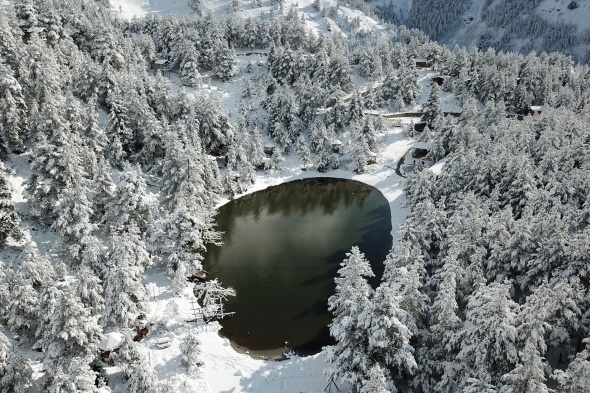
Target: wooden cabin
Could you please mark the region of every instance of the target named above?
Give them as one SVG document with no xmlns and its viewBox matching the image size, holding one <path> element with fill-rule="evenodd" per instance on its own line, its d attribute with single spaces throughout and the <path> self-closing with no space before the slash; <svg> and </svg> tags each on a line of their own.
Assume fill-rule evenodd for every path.
<svg viewBox="0 0 590 393">
<path fill-rule="evenodd" d="M 276 146 L 272 144 L 268 144 L 264 146 L 264 153 L 268 156 L 272 156 L 276 148 Z"/>
<path fill-rule="evenodd" d="M 162 58 L 157 58 L 153 63 L 152 68 L 156 71 L 161 71 L 162 75 L 168 75 L 169 77 L 170 71 L 170 61 L 167 60 Z"/>
<path fill-rule="evenodd" d="M 111 366 L 113 365 L 113 361 L 111 357 L 111 353 L 118 353 L 123 337 L 121 333 L 115 332 L 104 334 L 104 338 L 97 346 L 102 361 L 106 363 Z"/>
<path fill-rule="evenodd" d="M 526 115 L 530 115 L 529 116 L 541 114 L 544 108 L 543 106 L 529 106 L 526 110 Z"/>
<path fill-rule="evenodd" d="M 339 139 L 335 139 L 331 141 L 332 152 L 335 153 L 339 154 L 341 152 L 342 148 L 342 141 L 338 140 Z"/>
<path fill-rule="evenodd" d="M 153 63 L 153 68 L 157 70 L 162 70 L 170 67 L 170 61 L 167 60 L 162 58 L 157 58 Z"/>
<path fill-rule="evenodd" d="M 414 123 L 414 131 L 419 132 L 423 132 L 425 129 L 427 125 L 427 123 L 425 122 L 417 122 L 419 123 Z"/>
<path fill-rule="evenodd" d="M 429 68 L 431 67 L 431 63 L 426 59 L 420 58 L 416 58 L 418 59 L 414 59 L 416 69 L 417 68 Z"/>
<path fill-rule="evenodd" d="M 433 163 L 426 160 L 426 157 L 432 148 L 433 142 L 418 142 L 413 145 L 409 154 L 407 154 L 404 160 L 404 164 L 422 167 L 429 166 L 433 164 Z"/>
</svg>

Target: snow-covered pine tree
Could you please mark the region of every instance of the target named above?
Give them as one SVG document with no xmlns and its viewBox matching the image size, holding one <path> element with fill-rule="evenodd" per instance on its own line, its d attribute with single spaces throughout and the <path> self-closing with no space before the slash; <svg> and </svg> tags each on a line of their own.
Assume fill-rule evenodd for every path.
<svg viewBox="0 0 590 393">
<path fill-rule="evenodd" d="M 0 95 L 2 99 L 0 103 L 0 158 L 10 151 L 18 154 L 24 151 L 24 145 L 23 141 L 25 138 L 23 126 L 27 124 L 26 106 L 22 91 L 22 87 L 14 76 L 13 71 L 4 63 L 0 61 Z"/>
<path fill-rule="evenodd" d="M 10 301 L 7 307 L 7 326 L 13 331 L 25 335 L 28 329 L 32 327 L 37 320 L 37 312 L 38 296 L 30 280 L 26 279 L 22 272 L 19 271 L 13 275 L 10 290 L 11 296 Z"/>
<path fill-rule="evenodd" d="M 31 242 L 27 242 L 17 260 L 19 264 L 19 267 L 18 271 L 22 273 L 23 277 L 30 281 L 35 288 L 40 288 L 42 285 L 53 281 L 55 277 L 55 269 L 46 257 L 40 253 L 36 245 Z"/>
<path fill-rule="evenodd" d="M 226 40 L 221 40 L 216 43 L 217 48 L 215 62 L 212 69 L 214 77 L 215 77 L 225 82 L 229 81 L 232 77 L 236 75 L 237 71 L 237 61 L 235 53 L 232 48 L 228 47 Z"/>
<path fill-rule="evenodd" d="M 281 169 L 280 166 L 282 161 L 283 163 L 284 159 L 284 158 L 280 150 L 282 150 L 280 148 L 276 147 L 273 151 L 271 158 L 271 164 L 273 168 L 277 170 Z"/>
<path fill-rule="evenodd" d="M 364 102 L 362 94 L 359 91 L 355 90 L 352 95 L 348 112 L 348 124 L 352 126 L 360 126 L 363 122 L 365 116 L 364 111 Z"/>
<path fill-rule="evenodd" d="M 4 169 L 2 164 L 0 161 L 0 246 L 4 244 L 9 237 L 16 239 L 19 239 L 21 235 L 20 224 L 20 219 L 15 210 L 15 205 L 12 196 L 10 185 L 4 174 Z"/>
<path fill-rule="evenodd" d="M 137 319 L 145 313 L 145 300 L 148 296 L 143 281 L 144 266 L 141 266 L 141 261 L 135 260 L 136 255 L 128 250 L 135 248 L 137 245 L 130 245 L 129 240 L 122 235 L 114 234 L 111 238 L 111 244 L 109 249 L 103 281 L 106 307 L 102 321 L 103 326 L 126 327 L 134 327 L 137 323 Z"/>
<path fill-rule="evenodd" d="M 375 292 L 371 306 L 363 311 L 359 319 L 359 328 L 364 329 L 368 337 L 367 348 L 356 350 L 357 355 L 362 355 L 366 349 L 368 359 L 364 361 L 370 364 L 359 364 L 360 368 L 358 373 L 366 379 L 370 376 L 368 374 L 374 366 L 369 363 L 378 364 L 383 369 L 387 379 L 392 381 L 391 392 L 406 391 L 411 385 L 411 377 L 417 369 L 417 365 L 413 355 L 414 350 L 410 342 L 413 334 L 406 324 L 412 317 L 400 306 L 404 299 L 403 286 L 393 282 L 387 282 L 380 285 Z M 352 391 L 361 390 L 358 387 Z"/>
<path fill-rule="evenodd" d="M 91 269 L 89 266 L 82 266 L 77 276 L 78 280 L 76 288 L 76 293 L 82 303 L 87 309 L 91 310 L 92 315 L 98 315 L 105 309 L 104 296 L 103 298 L 104 293 L 101 281 Z"/>
<path fill-rule="evenodd" d="M 335 278 L 336 286 L 335 293 L 328 300 L 329 310 L 335 315 L 329 327 L 331 335 L 336 339 L 337 343 L 326 350 L 326 358 L 330 365 L 326 372 L 327 376 L 332 380 L 342 379 L 349 385 L 353 392 L 359 392 L 364 380 L 368 379 L 371 365 L 370 355 L 367 351 L 367 344 L 368 340 L 366 322 L 360 318 L 366 316 L 365 311 L 371 307 L 371 299 L 374 292 L 365 278 L 374 276 L 369 263 L 356 245 L 341 264 L 341 268 L 338 272 L 339 276 Z"/>
<path fill-rule="evenodd" d="M 98 226 L 90 221 L 93 213 L 92 208 L 92 203 L 89 198 L 89 184 L 78 184 L 71 187 L 67 187 L 61 190 L 55 203 L 53 211 L 56 218 L 52 225 L 52 229 L 56 230 L 60 236 L 60 242 L 73 260 L 78 262 L 81 260 L 84 243 L 83 239 L 87 238 Z"/>
<path fill-rule="evenodd" d="M 387 381 L 382 368 L 377 364 L 370 368 L 368 379 L 364 381 L 359 393 L 390 393 L 396 391 L 388 389 Z"/>
<path fill-rule="evenodd" d="M 586 348 L 579 352 L 569 364 L 566 370 L 555 370 L 552 376 L 552 378 L 558 382 L 559 386 L 556 391 L 559 393 L 575 393 L 587 390 L 590 386 L 590 352 L 587 344 L 589 339 L 583 339 L 586 344 Z"/>
<path fill-rule="evenodd" d="M 138 344 L 132 340 L 133 336 L 133 332 L 129 329 L 122 329 L 122 340 L 121 340 L 118 354 L 116 354 L 116 358 L 124 378 L 128 380 L 134 370 L 139 366 L 139 364 L 147 362 L 146 356 L 141 352 Z"/>
<path fill-rule="evenodd" d="M 422 114 L 421 121 L 427 123 L 427 126 L 432 129 L 436 123 L 437 120 L 443 116 L 440 106 L 439 89 L 437 84 L 433 83 L 432 87 L 427 100 L 424 104 L 422 108 Z"/>
<path fill-rule="evenodd" d="M 38 320 L 37 329 L 35 335 L 38 339 L 34 346 L 36 349 L 46 348 L 46 338 L 48 334 L 48 326 L 52 318 L 55 314 L 58 303 L 61 299 L 62 292 L 57 287 L 55 282 L 48 282 L 43 285 L 39 294 L 38 302 L 36 311 Z"/>
<path fill-rule="evenodd" d="M 194 146 L 183 144 L 175 133 L 170 132 L 166 135 L 165 156 L 162 163 L 161 194 L 169 209 L 173 210 L 180 205 L 193 204 L 204 207 L 211 206 L 215 198 L 215 190 L 211 190 L 206 183 L 205 177 L 206 163 L 207 157 L 203 155 L 201 150 L 200 145 Z"/>
<path fill-rule="evenodd" d="M 363 123 L 360 131 L 363 137 L 366 142 L 368 147 L 371 151 L 376 152 L 377 146 L 376 134 L 375 125 L 371 117 L 366 117 Z"/>
<path fill-rule="evenodd" d="M 87 175 L 82 164 L 82 156 L 80 147 L 82 143 L 80 136 L 70 131 L 68 122 L 64 118 L 65 106 L 59 98 L 52 99 L 44 104 L 40 117 L 44 120 L 37 125 L 38 138 L 33 148 L 31 167 L 32 174 L 27 183 L 27 195 L 32 198 L 33 206 L 32 211 L 33 215 L 41 220 L 50 222 L 56 215 L 55 205 L 61 192 L 66 188 L 76 188 L 88 195 Z"/>
<path fill-rule="evenodd" d="M 196 329 L 191 329 L 187 334 L 181 345 L 181 362 L 187 369 L 189 375 L 197 373 L 199 369 L 203 364 L 201 357 L 201 343 L 199 339 L 198 332 Z"/>
<path fill-rule="evenodd" d="M 66 365 L 59 365 L 55 370 L 47 371 L 45 375 L 45 382 L 44 391 L 48 393 L 97 393 L 105 390 L 105 387 L 99 390 L 95 383 L 97 378 L 97 373 L 90 368 L 88 357 L 82 357 L 76 356 L 70 359 Z M 111 391 L 106 386 L 107 391 Z"/>
<path fill-rule="evenodd" d="M 387 285 L 391 286 L 394 292 L 400 299 L 399 307 L 406 312 L 407 317 L 401 321 L 410 331 L 413 336 L 417 336 L 420 330 L 424 328 L 426 316 L 428 309 L 429 298 L 426 294 L 422 293 L 423 279 L 426 273 L 424 266 L 424 260 L 418 249 L 401 240 L 397 247 L 393 248 L 387 256 L 384 262 L 385 268 L 382 280 L 382 285 Z"/>
<path fill-rule="evenodd" d="M 33 370 L 32 365 L 28 357 L 17 351 L 18 347 L 14 347 L 10 351 L 9 343 L 4 334 L 0 332 L 0 391 L 8 393 L 25 393 L 29 391 L 33 385 Z"/>
<path fill-rule="evenodd" d="M 203 254 L 206 250 L 205 244 L 209 243 L 218 244 L 220 239 L 220 234 L 214 230 L 213 221 L 211 214 L 191 204 L 187 205 L 180 204 L 176 209 L 156 223 L 152 240 L 153 246 L 160 258 L 167 266 L 168 274 L 174 277 L 178 284 L 185 283 L 180 286 L 176 285 L 177 291 L 182 291 L 186 285 L 186 278 L 201 274 Z M 179 267 L 183 270 L 183 274 L 179 276 Z"/>
<path fill-rule="evenodd" d="M 561 340 L 560 346 L 565 342 L 569 343 L 570 339 L 566 332 L 560 331 L 564 325 L 577 326 L 577 322 L 580 312 L 577 305 L 581 300 L 582 292 L 578 280 L 574 279 L 571 283 L 558 280 L 552 283 L 544 282 L 529 296 L 521 307 L 517 320 L 517 328 L 520 345 L 518 353 L 518 360 L 514 368 L 502 376 L 502 392 L 510 393 L 531 392 L 547 393 L 550 391 L 546 384 L 546 371 L 550 369 L 545 359 L 547 348 L 546 334 L 565 335 Z"/>
<path fill-rule="evenodd" d="M 144 360 L 138 364 L 130 375 L 126 388 L 127 392 L 132 393 L 160 393 L 161 391 L 159 382 L 152 366 Z"/>
<path fill-rule="evenodd" d="M 311 157 L 311 153 L 303 133 L 300 134 L 297 140 L 296 150 L 298 157 L 301 162 L 303 169 L 307 168 L 308 166 L 312 164 Z"/>
<path fill-rule="evenodd" d="M 188 50 L 184 55 L 184 59 L 181 67 L 182 81 L 184 85 L 195 88 L 202 88 L 202 78 L 200 73 L 198 69 L 198 52 L 191 46 Z"/>
<path fill-rule="evenodd" d="M 466 319 L 462 328 L 455 337 L 460 348 L 457 358 L 461 363 L 462 381 L 466 382 L 468 377 L 474 378 L 486 383 L 497 385 L 504 374 L 518 361 L 516 321 L 518 306 L 510 297 L 511 282 L 482 285 L 469 297 L 466 312 Z"/>
<path fill-rule="evenodd" d="M 399 88 L 398 93 L 401 98 L 406 105 L 410 105 L 414 103 L 419 89 L 418 78 L 418 74 L 413 64 L 409 59 L 401 64 L 401 67 L 399 73 Z"/>
<path fill-rule="evenodd" d="M 367 141 L 362 132 L 362 130 L 359 126 L 355 126 L 352 131 L 352 136 L 350 140 L 350 154 L 352 162 L 352 170 L 357 173 L 361 173 L 364 172 L 369 157 L 370 151 Z"/>
<path fill-rule="evenodd" d="M 44 333 L 44 347 L 45 357 L 43 361 L 45 369 L 51 372 L 59 366 L 66 368 L 71 358 L 76 357 L 91 359 L 96 353 L 98 344 L 102 338 L 102 329 L 98 323 L 98 316 L 92 316 L 91 310 L 85 307 L 76 293 L 75 289 L 68 285 L 62 292 L 59 300 Z"/>
<path fill-rule="evenodd" d="M 151 223 L 156 209 L 156 203 L 155 196 L 148 191 L 146 181 L 139 166 L 130 166 L 121 173 L 119 184 L 112 199 L 107 203 L 104 222 L 111 233 L 118 232 L 123 232 L 133 224 L 139 229 L 141 233 L 145 233 L 148 227 Z"/>
</svg>

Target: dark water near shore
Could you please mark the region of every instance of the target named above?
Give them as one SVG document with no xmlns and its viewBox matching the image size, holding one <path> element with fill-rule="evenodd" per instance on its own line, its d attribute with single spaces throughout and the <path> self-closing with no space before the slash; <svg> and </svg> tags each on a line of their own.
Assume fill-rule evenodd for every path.
<svg viewBox="0 0 590 393">
<path fill-rule="evenodd" d="M 255 351 L 284 351 L 286 341 L 289 348 L 305 355 L 319 352 L 323 346 L 333 343 L 328 331 L 331 315 L 327 310 L 327 300 L 334 292 L 334 278 L 346 253 L 356 244 L 367 257 L 377 277 L 371 281 L 376 286 L 383 270 L 383 262 L 392 245 L 390 208 L 386 199 L 377 189 L 356 181 L 326 178 L 318 178 L 294 181 L 245 196 L 220 207 L 216 220 L 218 230 L 223 231 L 223 247 L 210 246 L 203 265 L 212 278 L 218 278 L 223 285 L 233 287 L 238 294 L 227 303 L 226 310 L 236 312 L 235 316 L 221 321 L 223 335 L 239 346 Z"/>
</svg>

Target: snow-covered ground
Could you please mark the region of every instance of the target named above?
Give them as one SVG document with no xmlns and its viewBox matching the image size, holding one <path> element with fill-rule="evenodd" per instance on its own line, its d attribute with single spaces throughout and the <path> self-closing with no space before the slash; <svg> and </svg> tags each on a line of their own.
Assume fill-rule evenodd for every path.
<svg viewBox="0 0 590 393">
<path fill-rule="evenodd" d="M 581 33 L 590 27 L 590 2 L 586 0 L 578 0 L 578 7 L 574 9 L 569 9 L 568 6 L 571 2 L 571 0 L 544 0 L 536 7 L 535 12 L 543 18 L 554 23 L 558 23 L 573 24 L 578 28 L 578 32 Z"/>
</svg>

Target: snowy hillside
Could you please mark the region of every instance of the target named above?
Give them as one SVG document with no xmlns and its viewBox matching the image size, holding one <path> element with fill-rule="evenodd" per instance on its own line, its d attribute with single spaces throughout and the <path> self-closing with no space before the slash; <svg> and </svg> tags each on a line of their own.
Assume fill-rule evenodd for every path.
<svg viewBox="0 0 590 393">
<path fill-rule="evenodd" d="M 408 25 L 428 33 L 430 37 L 451 47 L 456 44 L 470 48 L 475 46 L 484 50 L 489 46 L 505 51 L 519 51 L 526 54 L 533 50 L 539 53 L 543 51 L 561 51 L 572 56 L 578 61 L 587 63 L 590 59 L 590 2 L 582 0 L 578 1 L 566 0 L 537 0 L 533 1 L 509 0 L 473 0 L 469 2 L 458 1 L 418 0 L 378 0 L 369 2 L 377 9 L 377 13 L 387 20 Z"/>
<path fill-rule="evenodd" d="M 226 392 L 288 393 L 331 389 L 346 392 L 590 392 L 590 147 L 590 71 L 562 54 L 535 55 L 441 46 L 416 29 L 378 23 L 362 0 L 47 0 L 2 1 L 0 29 L 0 393 L 103 393 Z M 371 265 L 356 246 L 341 260 L 328 306 L 334 317 L 328 329 L 336 344 L 303 358 L 286 348 L 280 362 L 231 344 L 216 320 L 224 311 L 221 293 L 232 293 L 202 268 L 208 246 L 221 239 L 214 223 L 217 208 L 232 199 L 289 181 L 312 177 L 354 179 L 376 187 L 389 202 L 394 245 L 383 263 L 384 273 L 376 288 L 370 287 Z M 588 2 L 484 0 L 379 0 L 383 10 L 446 41 L 496 47 L 572 49 L 582 55 Z"/>
</svg>

